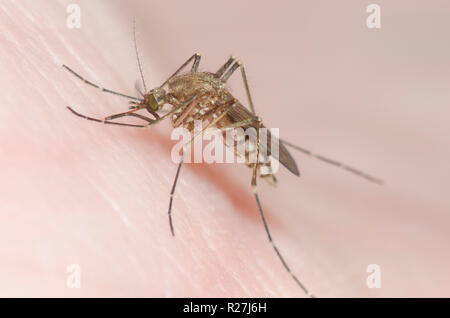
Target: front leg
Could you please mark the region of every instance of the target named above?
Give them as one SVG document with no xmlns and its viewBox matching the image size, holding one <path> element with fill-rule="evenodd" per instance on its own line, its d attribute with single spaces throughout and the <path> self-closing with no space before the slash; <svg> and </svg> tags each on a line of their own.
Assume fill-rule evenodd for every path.
<svg viewBox="0 0 450 318">
<path fill-rule="evenodd" d="M 307 289 L 305 286 L 296 276 L 291 270 L 287 264 L 286 261 L 280 252 L 278 248 L 273 240 L 266 220 L 263 211 L 259 197 L 257 189 L 257 173 L 259 165 L 260 143 L 260 138 L 259 129 L 263 127 L 260 119 L 258 118 L 259 123 L 257 133 L 256 161 L 253 167 L 253 171 L 251 184 L 256 202 L 268 239 L 271 244 L 273 249 L 277 255 L 283 266 L 297 284 L 303 291 L 306 295 L 310 297 L 314 297 Z"/>
</svg>

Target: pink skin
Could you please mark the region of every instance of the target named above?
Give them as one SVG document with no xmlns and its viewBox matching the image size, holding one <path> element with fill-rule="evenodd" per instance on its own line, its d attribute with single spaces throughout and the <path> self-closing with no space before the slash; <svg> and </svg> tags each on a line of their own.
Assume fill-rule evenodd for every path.
<svg viewBox="0 0 450 318">
<path fill-rule="evenodd" d="M 232 52 L 244 60 L 258 114 L 268 127 L 280 127 L 281 137 L 384 178 L 387 183 L 381 187 L 293 151 L 302 174 L 300 180 L 281 167 L 277 189 L 260 182 L 261 199 L 274 238 L 294 273 L 319 297 L 426 296 L 450 296 L 449 262 L 450 222 L 448 191 L 450 187 L 448 111 L 449 46 L 437 37 L 446 35 L 450 21 L 439 19 L 443 7 L 418 2 L 413 11 L 409 1 L 379 1 L 387 17 L 380 31 L 365 28 L 365 6 L 358 3 L 342 5 L 331 1 L 306 5 L 286 3 L 275 8 L 261 5 L 255 14 L 253 4 L 203 1 L 158 4 L 99 1 L 78 1 L 82 10 L 82 28 L 71 30 L 65 26 L 67 2 L 1 2 L 0 7 L 0 106 L 0 133 L 2 178 L 0 184 L 0 296 L 137 296 L 300 297 L 305 296 L 284 269 L 267 240 L 250 187 L 251 170 L 241 165 L 184 165 L 174 203 L 175 238 L 170 235 L 166 211 L 176 166 L 171 160 L 170 122 L 165 122 L 149 130 L 104 126 L 75 117 L 65 108 L 68 104 L 84 114 L 100 117 L 127 110 L 127 100 L 106 94 L 86 85 L 61 68 L 63 62 L 97 84 L 132 95 L 138 74 L 132 39 L 132 16 L 138 11 L 138 42 L 148 87 L 157 86 L 194 52 L 202 53 L 201 69 L 215 71 Z M 382 289 L 370 289 L 365 285 L 369 263 L 381 265 Z M 68 264 L 78 264 L 81 269 L 81 289 L 68 289 L 66 284 Z M 246 101 L 240 76 L 238 72 L 229 81 L 238 99 Z"/>
</svg>

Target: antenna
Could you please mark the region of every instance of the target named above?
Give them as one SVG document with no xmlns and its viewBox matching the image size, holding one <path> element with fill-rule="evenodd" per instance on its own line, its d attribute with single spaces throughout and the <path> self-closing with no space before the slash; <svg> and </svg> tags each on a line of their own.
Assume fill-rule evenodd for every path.
<svg viewBox="0 0 450 318">
<path fill-rule="evenodd" d="M 144 89 L 144 93 L 148 92 L 147 91 L 144 77 L 140 60 L 138 50 L 136 38 L 136 20 L 134 16 L 133 18 L 133 33 L 134 43 L 137 60 L 140 73 L 143 84 Z"/>
</svg>

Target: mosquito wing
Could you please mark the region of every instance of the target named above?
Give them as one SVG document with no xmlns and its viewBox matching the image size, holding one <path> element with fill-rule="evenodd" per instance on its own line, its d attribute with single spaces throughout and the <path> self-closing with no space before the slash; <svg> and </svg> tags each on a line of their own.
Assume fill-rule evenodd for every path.
<svg viewBox="0 0 450 318">
<path fill-rule="evenodd" d="M 265 145 L 261 144 L 260 146 L 265 150 L 267 154 L 273 157 L 277 160 L 296 176 L 300 175 L 296 162 L 280 140 L 274 136 L 271 136 L 270 130 L 267 130 L 267 150 Z M 249 118 L 255 118 L 257 117 L 253 114 L 242 105 L 239 104 L 229 111 L 227 115 L 232 122 L 237 122 L 245 120 Z M 242 128 L 247 128 L 252 127 L 258 130 L 258 125 L 256 122 L 252 122 L 247 124 Z M 272 155 L 270 150 L 272 149 L 272 142 L 274 147 L 278 147 L 279 151 L 278 156 L 275 154 Z"/>
</svg>

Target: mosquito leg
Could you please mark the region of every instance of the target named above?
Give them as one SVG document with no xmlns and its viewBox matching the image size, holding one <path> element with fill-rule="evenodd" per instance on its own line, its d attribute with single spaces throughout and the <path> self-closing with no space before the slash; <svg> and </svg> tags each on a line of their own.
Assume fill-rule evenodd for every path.
<svg viewBox="0 0 450 318">
<path fill-rule="evenodd" d="M 132 114 L 128 114 L 128 116 L 136 117 L 146 121 L 150 123 L 154 122 L 155 120 L 156 119 L 152 119 L 146 116 L 140 115 L 142 114 L 130 113 Z"/>
<path fill-rule="evenodd" d="M 234 55 L 233 57 L 232 55 L 225 63 L 215 74 L 216 76 L 220 78 L 223 74 L 233 62 L 235 59 Z"/>
<path fill-rule="evenodd" d="M 113 115 L 111 115 L 105 118 L 105 120 L 111 120 L 119 118 L 126 116 L 133 116 L 151 122 L 155 121 L 154 120 L 139 114 L 137 114 L 133 113 L 143 108 L 136 107 L 138 108 L 133 108 L 132 110 L 125 112 Z M 152 112 L 152 115 L 155 116 L 155 119 L 159 119 L 160 117 L 156 112 Z"/>
<path fill-rule="evenodd" d="M 88 120 L 106 124 L 116 125 L 132 127 L 140 128 L 144 128 L 147 126 L 145 125 L 138 125 L 121 123 L 104 120 L 90 117 L 83 115 L 77 112 L 70 107 L 68 105 L 67 107 L 73 114 L 77 116 Z"/>
<path fill-rule="evenodd" d="M 239 67 L 241 71 L 241 73 L 246 91 L 247 96 L 250 107 L 251 112 L 256 115 L 253 102 L 251 96 L 248 83 L 247 78 L 243 64 L 241 62 L 237 61 L 228 71 L 222 78 L 223 81 L 227 81 L 229 77 L 233 74 L 235 70 Z"/>
<path fill-rule="evenodd" d="M 160 87 L 161 88 L 163 88 L 169 81 L 171 79 L 184 69 L 193 59 L 194 61 L 194 62 L 191 72 L 196 71 L 197 68 L 199 64 L 201 56 L 201 55 L 197 53 L 192 56 L 175 71 Z"/>
<path fill-rule="evenodd" d="M 129 114 L 133 113 L 141 109 L 142 108 L 137 107 L 133 108 L 133 109 L 126 112 L 116 114 L 105 117 L 105 120 L 111 120 L 123 117 L 128 115 Z"/>
<path fill-rule="evenodd" d="M 145 125 L 143 125 L 127 124 L 123 123 L 112 122 L 105 119 L 99 119 L 86 116 L 79 113 L 75 111 L 69 106 L 66 107 L 76 116 L 89 120 L 106 124 L 110 124 L 124 126 L 142 128 L 147 128 L 163 120 L 177 111 L 182 108 L 186 106 L 193 101 L 196 97 L 196 95 L 193 96 L 193 97 L 188 100 L 161 117 L 158 116 L 158 118 L 154 120 L 148 118 L 146 119 L 143 118 L 147 118 L 144 116 L 135 114 L 128 112 L 128 116 L 132 116 L 141 118 L 145 120 L 149 119 L 150 120 L 152 121 Z M 120 113 L 122 114 L 117 114 L 117 115 L 121 115 L 125 113 Z M 116 115 L 112 115 L 113 117 L 116 116 Z M 123 116 L 118 116 L 121 117 Z"/>
<path fill-rule="evenodd" d="M 233 100 L 230 106 L 226 108 L 223 112 L 204 128 L 198 133 L 193 136 L 191 140 L 184 145 L 181 159 L 179 163 L 174 181 L 170 195 L 169 206 L 168 210 L 169 224 L 172 235 L 173 236 L 175 235 L 174 230 L 172 218 L 172 211 L 173 199 L 177 183 L 182 165 L 184 158 L 184 149 L 191 146 L 192 142 L 200 135 L 206 130 L 215 124 L 221 119 L 235 106 L 237 101 Z"/>
<path fill-rule="evenodd" d="M 191 73 L 197 72 L 197 68 L 198 69 L 201 57 L 200 54 L 196 54 L 194 60 L 194 62 L 191 69 Z"/>
<path fill-rule="evenodd" d="M 238 61 L 234 63 L 230 69 L 228 69 L 228 70 L 221 78 L 225 83 L 229 78 L 239 66 L 240 64 L 240 62 Z"/>
<path fill-rule="evenodd" d="M 178 165 L 178 166 L 176 174 L 172 187 L 170 194 L 170 197 L 168 211 L 169 224 L 172 236 L 175 236 L 172 218 L 172 209 L 173 199 L 176 187 L 180 172 L 184 159 L 184 149 L 183 147 L 182 154 L 179 164 Z"/>
<path fill-rule="evenodd" d="M 87 80 L 78 74 L 66 65 L 62 65 L 62 67 L 69 71 L 72 74 L 76 77 L 78 78 L 85 83 L 91 86 L 101 90 L 104 92 L 110 93 L 115 95 L 123 97 L 134 100 L 141 101 L 141 99 L 131 96 L 117 92 L 101 87 Z"/>
<path fill-rule="evenodd" d="M 156 112 L 149 108 L 146 108 L 147 111 L 154 116 L 156 120 L 160 119 L 159 113 L 158 115 Z"/>
<path fill-rule="evenodd" d="M 148 122 L 149 123 L 151 123 L 155 121 L 155 119 L 152 119 L 148 117 L 141 115 L 142 114 L 130 113 L 126 112 L 126 113 L 117 114 L 117 115 L 108 116 L 105 120 L 110 120 L 119 118 L 129 116 L 138 118 Z"/>
<path fill-rule="evenodd" d="M 252 181 L 251 183 L 256 201 L 261 218 L 263 222 L 268 239 L 277 255 L 284 267 L 291 276 L 304 292 L 308 297 L 314 297 L 306 288 L 303 284 L 291 271 L 286 262 L 284 258 L 279 251 L 271 236 L 262 208 L 258 194 L 257 189 L 257 176 L 259 160 L 260 145 L 259 128 L 257 131 L 257 137 L 256 158 L 256 162 L 253 169 Z M 262 127 L 261 120 L 260 121 L 259 127 Z"/>
<path fill-rule="evenodd" d="M 288 142 L 283 140 L 280 141 L 287 146 L 292 147 L 292 148 L 302 152 L 310 156 L 335 166 L 341 168 L 361 177 L 371 182 L 381 185 L 385 182 L 379 179 L 347 165 L 342 163 L 325 157 L 321 155 L 317 154 L 305 149 Z"/>
</svg>

